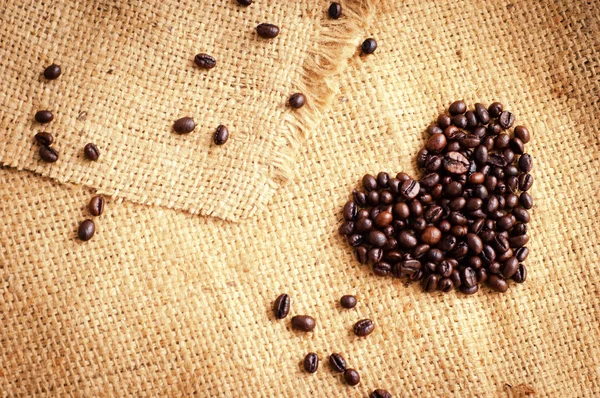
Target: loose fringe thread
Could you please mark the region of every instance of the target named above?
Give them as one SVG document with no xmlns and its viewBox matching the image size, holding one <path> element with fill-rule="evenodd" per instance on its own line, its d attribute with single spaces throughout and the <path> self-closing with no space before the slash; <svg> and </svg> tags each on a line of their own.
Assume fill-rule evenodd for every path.
<svg viewBox="0 0 600 398">
<path fill-rule="evenodd" d="M 307 99 L 306 104 L 300 109 L 284 114 L 282 130 L 277 134 L 281 134 L 284 144 L 273 160 L 271 171 L 273 182 L 279 184 L 287 181 L 294 176 L 295 156 L 301 143 L 322 119 L 323 111 L 327 109 L 331 102 L 334 95 L 338 90 L 336 86 L 338 76 L 347 65 L 349 60 L 357 51 L 364 29 L 369 25 L 370 19 L 374 14 L 374 6 L 367 0 L 350 0 L 342 3 L 342 16 L 339 20 L 328 19 L 324 22 L 315 42 L 311 48 L 302 68 L 302 78 L 298 85 L 298 91 L 303 93 Z"/>
</svg>

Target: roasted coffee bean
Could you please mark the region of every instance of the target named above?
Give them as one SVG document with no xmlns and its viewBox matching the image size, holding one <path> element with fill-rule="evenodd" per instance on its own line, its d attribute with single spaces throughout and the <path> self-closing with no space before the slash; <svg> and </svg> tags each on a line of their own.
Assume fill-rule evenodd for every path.
<svg viewBox="0 0 600 398">
<path fill-rule="evenodd" d="M 438 276 L 433 274 L 434 275 L 430 275 L 423 280 L 423 287 L 425 291 L 430 293 L 436 291 L 438 286 L 439 277 Z"/>
<path fill-rule="evenodd" d="M 403 172 L 400 172 L 396 174 L 396 178 L 401 182 L 403 182 L 408 179 L 410 179 L 410 176 Z"/>
<path fill-rule="evenodd" d="M 361 47 L 362 53 L 367 55 L 370 54 L 374 53 L 377 48 L 377 44 L 376 40 L 372 38 L 368 38 L 362 43 Z"/>
<path fill-rule="evenodd" d="M 532 196 L 528 193 L 526 192 L 522 192 L 519 198 L 519 202 L 523 208 L 527 209 L 531 209 L 533 206 L 533 200 Z"/>
<path fill-rule="evenodd" d="M 359 234 L 353 234 L 347 237 L 348 242 L 352 247 L 356 247 L 362 244 L 364 241 L 365 240 L 363 235 Z"/>
<path fill-rule="evenodd" d="M 274 303 L 274 312 L 276 319 L 282 319 L 286 317 L 289 313 L 291 300 L 288 294 L 282 294 L 278 296 Z"/>
<path fill-rule="evenodd" d="M 470 288 L 477 285 L 477 278 L 476 273 L 474 269 L 470 267 L 466 267 L 460 272 L 461 284 L 466 287 Z"/>
<path fill-rule="evenodd" d="M 335 2 L 332 2 L 328 10 L 328 14 L 330 18 L 334 19 L 338 19 L 341 17 L 342 11 L 342 7 L 339 3 Z"/>
<path fill-rule="evenodd" d="M 244 6 L 248 6 L 252 4 L 253 0 L 237 0 L 238 4 Z"/>
<path fill-rule="evenodd" d="M 48 110 L 43 110 L 36 112 L 36 113 L 34 117 L 37 122 L 43 124 L 51 122 L 54 118 L 54 116 L 52 112 Z"/>
<path fill-rule="evenodd" d="M 340 227 L 338 231 L 340 235 L 345 236 L 351 235 L 354 231 L 355 227 L 355 223 L 352 221 L 345 221 Z"/>
<path fill-rule="evenodd" d="M 372 190 L 374 191 L 370 191 L 367 195 L 367 204 L 371 206 L 377 206 L 379 203 L 379 195 L 378 191 Z"/>
<path fill-rule="evenodd" d="M 380 203 L 384 205 L 389 205 L 393 203 L 394 201 L 394 197 L 390 191 L 386 190 L 380 192 Z"/>
<path fill-rule="evenodd" d="M 529 249 L 526 247 L 519 247 L 515 252 L 515 256 L 519 262 L 521 262 L 525 261 L 528 256 L 529 252 Z"/>
<path fill-rule="evenodd" d="M 515 192 L 517 190 L 518 186 L 518 177 L 516 176 L 509 176 L 506 181 L 506 185 L 507 189 L 511 192 Z"/>
<path fill-rule="evenodd" d="M 479 287 L 477 284 L 474 286 L 470 287 L 464 286 L 466 285 L 461 285 L 459 289 L 463 294 L 470 295 L 477 293 L 479 289 Z"/>
<path fill-rule="evenodd" d="M 379 208 L 375 207 L 374 208 L 373 207 L 369 213 L 369 218 L 374 221 L 374 220 L 376 217 L 380 212 Z"/>
<path fill-rule="evenodd" d="M 486 283 L 490 288 L 498 292 L 506 292 L 508 289 L 508 285 L 504 279 L 499 275 L 494 274 L 490 274 L 487 278 Z"/>
<path fill-rule="evenodd" d="M 417 182 L 411 179 L 410 179 L 403 182 L 400 189 L 401 194 L 406 198 L 411 199 L 415 198 L 419 193 L 420 188 L 420 184 Z"/>
<path fill-rule="evenodd" d="M 518 163 L 519 167 L 520 170 L 525 173 L 529 173 L 532 169 L 533 163 L 532 158 L 530 154 L 523 154 L 519 159 Z"/>
<path fill-rule="evenodd" d="M 473 257 L 469 257 L 467 261 L 467 265 L 475 269 L 478 269 L 482 267 L 483 263 L 480 257 L 476 256 L 471 256 Z"/>
<path fill-rule="evenodd" d="M 94 161 L 98 160 L 100 154 L 98 149 L 96 145 L 92 143 L 89 143 L 85 145 L 84 149 L 84 153 L 86 157 L 90 160 Z"/>
<path fill-rule="evenodd" d="M 476 272 L 476 278 L 478 283 L 484 283 L 487 279 L 488 274 L 485 268 L 478 268 Z"/>
<path fill-rule="evenodd" d="M 423 176 L 423 177 L 420 182 L 420 186 L 423 187 L 427 188 L 431 188 L 439 183 L 440 179 L 440 177 L 438 173 L 428 173 Z"/>
<path fill-rule="evenodd" d="M 190 117 L 184 117 L 175 121 L 173 125 L 173 129 L 176 133 L 181 134 L 186 134 L 191 132 L 195 129 L 196 125 L 194 119 Z"/>
<path fill-rule="evenodd" d="M 509 237 L 510 246 L 513 248 L 518 248 L 524 246 L 528 243 L 529 239 L 529 235 L 521 235 L 519 236 L 514 236 L 510 238 Z"/>
<path fill-rule="evenodd" d="M 420 261 L 414 259 L 410 259 L 402 262 L 399 267 L 400 271 L 403 275 L 410 276 L 421 269 L 421 265 Z"/>
<path fill-rule="evenodd" d="M 385 211 L 379 213 L 375 219 L 375 225 L 376 225 L 381 228 L 387 226 L 389 226 L 393 219 L 392 213 Z"/>
<path fill-rule="evenodd" d="M 451 279 L 449 278 L 441 278 L 438 284 L 438 289 L 443 292 L 447 293 L 453 290 L 454 289 L 454 285 Z"/>
<path fill-rule="evenodd" d="M 398 218 L 403 220 L 407 219 L 410 215 L 410 209 L 408 205 L 404 202 L 399 202 L 401 203 L 396 203 L 393 208 L 393 212 L 394 216 Z"/>
<path fill-rule="evenodd" d="M 474 149 L 474 159 L 477 164 L 482 165 L 486 164 L 488 159 L 488 147 L 487 149 L 485 145 L 480 145 Z"/>
<path fill-rule="evenodd" d="M 55 64 L 51 64 L 50 66 L 46 67 L 43 73 L 44 77 L 49 80 L 53 80 L 58 78 L 61 74 L 61 70 L 60 66 Z"/>
<path fill-rule="evenodd" d="M 52 134 L 45 132 L 40 132 L 35 135 L 35 139 L 40 145 L 49 146 L 53 143 L 54 139 L 52 135 Z"/>
<path fill-rule="evenodd" d="M 357 219 L 356 218 L 358 209 L 355 202 L 353 201 L 349 201 L 344 205 L 343 212 L 343 216 L 345 220 L 349 220 L 349 221 Z"/>
<path fill-rule="evenodd" d="M 483 126 L 477 126 L 472 130 L 472 134 L 476 136 L 481 139 L 482 139 L 485 137 L 487 129 Z"/>
<path fill-rule="evenodd" d="M 371 265 L 375 264 L 381 261 L 383 254 L 383 250 L 380 248 L 375 247 L 368 250 L 367 255 L 367 263 Z"/>
<path fill-rule="evenodd" d="M 467 127 L 468 121 L 466 116 L 461 114 L 462 115 L 458 115 L 452 116 L 452 124 L 457 127 L 463 129 Z"/>
<path fill-rule="evenodd" d="M 453 267 L 451 263 L 449 261 L 445 260 L 437 264 L 436 269 L 436 273 L 440 275 L 442 278 L 446 278 L 450 277 L 453 271 Z"/>
<path fill-rule="evenodd" d="M 280 31 L 279 27 L 273 24 L 267 23 L 260 23 L 256 28 L 257 33 L 260 37 L 270 39 L 277 37 L 280 32 Z"/>
<path fill-rule="evenodd" d="M 103 213 L 105 202 L 104 198 L 100 195 L 95 195 L 97 196 L 92 197 L 88 205 L 88 209 L 93 216 L 99 216 Z"/>
<path fill-rule="evenodd" d="M 427 210 L 424 215 L 425 220 L 429 223 L 436 223 L 440 220 L 443 215 L 443 208 L 437 205 L 431 205 Z"/>
<path fill-rule="evenodd" d="M 451 173 L 456 174 L 462 174 L 467 172 L 469 166 L 469 162 L 464 156 L 457 152 L 449 152 L 444 156 L 443 165 L 444 169 Z"/>
<path fill-rule="evenodd" d="M 401 183 L 397 178 L 391 178 L 388 182 L 388 187 L 390 191 L 393 195 L 397 195 L 400 191 Z"/>
<path fill-rule="evenodd" d="M 519 177 L 519 189 L 522 191 L 526 191 L 530 189 L 533 184 L 533 176 L 530 174 L 521 174 Z"/>
<path fill-rule="evenodd" d="M 521 283 L 525 282 L 527 275 L 527 269 L 525 265 L 520 263 L 519 267 L 515 273 L 512 277 L 512 280 L 516 282 L 517 283 Z"/>
<path fill-rule="evenodd" d="M 524 223 L 528 223 L 530 220 L 530 216 L 527 210 L 523 208 L 519 207 L 514 209 L 513 210 L 513 214 L 517 221 Z"/>
<path fill-rule="evenodd" d="M 388 173 L 384 172 L 382 172 L 378 173 L 376 180 L 377 179 L 378 186 L 381 188 L 387 188 L 388 186 L 388 182 L 390 181 L 390 177 Z"/>
<path fill-rule="evenodd" d="M 383 389 L 375 389 L 369 396 L 369 398 L 392 398 L 392 395 L 387 391 Z"/>
<path fill-rule="evenodd" d="M 366 196 L 364 192 L 356 190 L 353 190 L 353 199 L 355 203 L 359 206 L 363 207 L 366 206 Z"/>
<path fill-rule="evenodd" d="M 470 110 L 465 113 L 465 116 L 467 120 L 467 126 L 465 126 L 469 129 L 471 129 L 477 126 L 479 121 L 474 111 L 473 111 Z"/>
<path fill-rule="evenodd" d="M 316 327 L 316 322 L 314 318 L 310 316 L 304 315 L 298 315 L 293 317 L 292 316 L 291 324 L 294 329 L 306 332 L 312 331 Z"/>
<path fill-rule="evenodd" d="M 219 125 L 216 130 L 213 137 L 213 142 L 217 145 L 224 145 L 227 141 L 229 138 L 229 132 L 226 126 L 222 125 Z"/>
<path fill-rule="evenodd" d="M 445 129 L 452 124 L 452 121 L 450 116 L 444 114 L 440 114 L 437 119 L 437 123 L 441 129 Z"/>
<path fill-rule="evenodd" d="M 426 163 L 428 159 L 429 153 L 426 148 L 423 148 L 418 152 L 417 157 L 417 165 L 422 168 L 426 166 Z M 398 180 L 399 182 L 401 181 L 399 180 Z"/>
<path fill-rule="evenodd" d="M 42 145 L 39 150 L 39 155 L 42 160 L 48 163 L 53 163 L 57 161 L 59 156 L 57 150 L 56 150 L 52 147 L 46 145 Z"/>
<path fill-rule="evenodd" d="M 500 150 L 504 149 L 508 146 L 510 141 L 510 137 L 506 134 L 500 134 L 495 137 L 494 142 L 494 148 Z"/>
<path fill-rule="evenodd" d="M 430 248 L 430 245 L 426 244 L 420 244 L 414 248 L 413 253 L 412 251 L 413 258 L 418 259 L 424 256 Z"/>
<path fill-rule="evenodd" d="M 303 361 L 303 366 L 305 370 L 309 373 L 314 373 L 318 370 L 319 359 L 317 354 L 313 352 L 311 352 L 306 355 Z"/>
<path fill-rule="evenodd" d="M 440 240 L 442 236 L 442 235 L 441 231 L 437 228 L 433 226 L 430 226 L 425 228 L 425 229 L 421 235 L 421 239 L 425 244 L 432 245 L 436 245 Z"/>
<path fill-rule="evenodd" d="M 509 129 L 514 123 L 515 119 L 514 115 L 510 112 L 506 111 L 503 111 L 500 115 L 498 119 L 499 123 L 503 129 Z"/>
<path fill-rule="evenodd" d="M 443 131 L 439 126 L 435 124 L 428 125 L 427 132 L 430 136 L 436 134 L 443 133 Z"/>
<path fill-rule="evenodd" d="M 362 246 L 357 247 L 356 252 L 356 256 L 359 263 L 363 264 L 367 264 L 367 256 L 368 250 L 366 246 L 360 245 Z"/>
<path fill-rule="evenodd" d="M 431 155 L 427 158 L 425 166 L 426 170 L 432 172 L 436 171 L 440 169 L 442 165 L 442 158 L 439 156 Z"/>
<path fill-rule="evenodd" d="M 497 253 L 503 253 L 507 252 L 510 248 L 510 243 L 507 237 L 501 234 L 497 234 L 494 239 L 493 241 L 494 245 L 494 247 Z"/>
<path fill-rule="evenodd" d="M 421 217 L 419 217 L 414 219 L 409 222 L 409 227 L 415 231 L 417 233 L 421 233 L 425 230 L 427 226 L 427 222 Z"/>
<path fill-rule="evenodd" d="M 461 133 L 462 133 L 460 129 L 454 125 L 450 125 L 443 130 L 443 133 L 447 140 L 454 140 L 458 139 Z"/>
<path fill-rule="evenodd" d="M 381 247 L 385 246 L 387 242 L 387 238 L 383 232 L 375 230 L 374 230 L 369 233 L 368 238 L 369 243 L 371 244 L 375 247 Z"/>
<path fill-rule="evenodd" d="M 195 64 L 199 67 L 203 69 L 211 69 L 216 66 L 216 59 L 212 56 L 208 54 L 202 53 L 198 53 L 200 54 L 195 55 L 194 60 Z"/>
<path fill-rule="evenodd" d="M 483 200 L 479 198 L 474 197 L 467 200 L 465 200 L 465 202 L 464 209 L 469 212 L 473 212 L 473 211 L 481 209 L 483 205 Z M 461 197 L 463 200 L 465 199 Z M 455 210 L 459 210 L 461 209 L 457 209 Z"/>
<path fill-rule="evenodd" d="M 480 103 L 476 103 L 475 106 L 475 113 L 478 119 L 481 123 L 485 125 L 486 124 L 490 121 L 490 116 L 488 110 Z"/>
<path fill-rule="evenodd" d="M 491 166 L 502 167 L 506 166 L 507 162 L 503 155 L 498 153 L 493 153 L 488 156 L 488 162 Z"/>
<path fill-rule="evenodd" d="M 430 153 L 437 154 L 441 152 L 446 146 L 447 142 L 446 136 L 443 134 L 435 134 L 431 136 L 430 137 L 426 144 L 426 148 L 429 152 Z"/>
<path fill-rule="evenodd" d="M 402 253 L 396 250 L 392 250 L 387 252 L 386 252 L 384 256 L 384 259 L 386 262 L 395 263 L 402 261 Z"/>
<path fill-rule="evenodd" d="M 348 385 L 353 386 L 359 384 L 360 380 L 360 376 L 358 372 L 356 370 L 352 369 L 346 369 L 344 372 L 344 379 Z"/>
<path fill-rule="evenodd" d="M 489 274 L 500 274 L 501 268 L 501 263 L 497 261 L 493 261 L 487 266 L 487 270 Z"/>
<path fill-rule="evenodd" d="M 298 109 L 304 106 L 306 101 L 304 94 L 300 93 L 294 93 L 294 94 L 290 96 L 288 102 L 291 108 Z"/>
<path fill-rule="evenodd" d="M 431 248 L 427 253 L 427 258 L 431 261 L 436 263 L 442 261 L 444 258 L 444 253 L 440 250 L 436 248 Z"/>
<path fill-rule="evenodd" d="M 449 106 L 448 110 L 451 115 L 463 114 L 466 112 L 467 108 L 466 104 L 463 100 L 459 100 L 454 102 Z"/>
<path fill-rule="evenodd" d="M 502 276 L 506 279 L 510 279 L 517 271 L 520 265 L 518 260 L 514 257 L 510 257 L 505 261 L 501 272 L 502 272 Z"/>
<path fill-rule="evenodd" d="M 503 110 L 503 106 L 502 104 L 498 102 L 493 102 L 488 108 L 489 115 L 493 118 L 499 117 L 501 114 Z"/>
<path fill-rule="evenodd" d="M 360 233 L 365 233 L 371 231 L 373 228 L 373 222 L 370 218 L 364 217 L 362 217 L 357 219 L 354 226 L 356 231 Z"/>
<path fill-rule="evenodd" d="M 381 261 L 381 262 L 374 264 L 372 268 L 374 273 L 379 276 L 386 276 L 390 274 L 392 268 L 390 264 L 386 262 Z"/>
<path fill-rule="evenodd" d="M 487 245 L 487 244 L 483 246 L 483 249 L 481 254 L 481 258 L 484 263 L 485 264 L 489 265 L 490 264 L 494 261 L 496 257 L 496 253 L 494 249 L 489 245 Z"/>
<path fill-rule="evenodd" d="M 470 233 L 466 235 L 466 241 L 469 248 L 473 253 L 478 254 L 482 252 L 483 248 L 483 243 L 481 239 L 478 235 L 471 233 Z"/>
<path fill-rule="evenodd" d="M 369 174 L 367 174 L 363 177 L 362 182 L 363 186 L 367 191 L 371 191 L 376 189 L 377 187 L 377 181 L 375 177 Z"/>
<path fill-rule="evenodd" d="M 527 143 L 530 141 L 531 137 L 529 132 L 527 128 L 523 126 L 516 126 L 514 130 L 514 135 L 515 137 L 520 139 L 523 143 Z"/>
<path fill-rule="evenodd" d="M 364 319 L 359 321 L 354 325 L 353 330 L 356 336 L 363 337 L 368 335 L 372 333 L 375 327 L 374 323 L 369 319 Z"/>
<path fill-rule="evenodd" d="M 494 122 L 490 122 L 488 125 L 487 130 L 488 134 L 495 136 L 501 133 L 502 132 L 502 128 L 499 123 Z M 491 149 L 489 146 L 488 149 Z M 490 138 L 492 137 L 487 137 Z"/>
<path fill-rule="evenodd" d="M 343 308 L 350 309 L 355 307 L 357 303 L 357 300 L 355 296 L 351 295 L 343 295 L 340 300 L 340 304 Z"/>
<path fill-rule="evenodd" d="M 510 258 L 514 256 L 514 253 L 512 248 L 509 248 L 509 249 L 502 253 L 498 252 L 498 255 L 496 259 L 498 262 L 503 263 L 505 262 Z"/>
<path fill-rule="evenodd" d="M 420 201 L 416 199 L 412 199 L 408 204 L 410 210 L 410 214 L 415 217 L 420 217 L 423 213 L 423 207 Z"/>
<path fill-rule="evenodd" d="M 346 369 L 346 362 L 342 355 L 338 353 L 334 353 L 329 356 L 329 362 L 333 370 L 339 372 L 344 372 Z"/>
<path fill-rule="evenodd" d="M 460 139 L 460 145 L 464 148 L 475 148 L 479 146 L 481 141 L 478 137 L 472 134 L 467 134 L 469 135 L 466 135 Z"/>
<path fill-rule="evenodd" d="M 88 241 L 94 236 L 95 230 L 95 225 L 93 221 L 89 219 L 85 219 L 79 226 L 78 231 L 78 236 L 80 240 L 84 241 Z"/>
<path fill-rule="evenodd" d="M 505 231 L 509 230 L 514 226 L 515 222 L 510 216 L 506 215 L 499 218 L 496 222 L 496 227 L 501 231 Z"/>
<path fill-rule="evenodd" d="M 521 223 L 517 223 L 511 231 L 511 236 L 517 236 L 527 234 L 528 227 L 527 229 L 527 224 Z"/>
<path fill-rule="evenodd" d="M 509 144 L 510 148 L 515 154 L 519 154 L 520 155 L 524 153 L 524 144 L 519 138 L 515 137 L 513 137 L 512 139 L 511 137 Z"/>
<path fill-rule="evenodd" d="M 417 238 L 409 232 L 407 231 L 402 231 L 398 236 L 398 243 L 402 248 L 407 249 L 411 249 L 417 246 L 418 242 Z"/>
</svg>

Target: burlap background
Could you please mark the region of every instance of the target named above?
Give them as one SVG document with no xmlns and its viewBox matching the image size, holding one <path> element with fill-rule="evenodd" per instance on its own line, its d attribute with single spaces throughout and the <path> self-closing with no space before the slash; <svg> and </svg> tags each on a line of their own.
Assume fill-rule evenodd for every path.
<svg viewBox="0 0 600 398">
<path fill-rule="evenodd" d="M 356 49 L 357 25 L 364 22 L 366 8 L 360 0 L 348 0 L 345 4 L 345 18 L 335 21 L 326 19 L 326 2 L 316 0 L 273 2 L 260 2 L 250 7 L 241 7 L 234 0 L 134 1 L 62 1 L 48 2 L 0 0 L 0 56 L 3 72 L 0 100 L 0 129 L 7 138 L 0 141 L 0 164 L 31 170 L 59 181 L 83 184 L 110 196 L 234 220 L 250 216 L 265 206 L 280 182 L 290 178 L 295 142 L 320 119 L 319 112 L 330 96 L 329 80 Z M 59 163 L 48 165 L 40 160 L 32 136 L 40 130 L 54 133 L 60 156 Z M 193 116 L 198 124 L 193 133 L 182 136 L 172 133 L 172 122 L 183 116 Z M 263 22 L 275 23 L 282 28 L 277 39 L 268 40 L 257 37 L 254 27 Z M 199 70 L 192 60 L 198 52 L 207 52 L 217 58 L 217 67 L 209 71 Z M 219 123 L 228 126 L 232 137 L 225 147 L 212 145 L 212 136 Z M 293 111 L 286 106 L 289 96 L 298 91 L 306 93 L 309 102 L 301 110 Z M 62 66 L 63 74 L 58 80 L 46 81 L 41 75 L 44 67 L 54 62 Z M 83 148 L 87 142 L 95 142 L 101 151 L 100 161 L 93 163 L 84 159 Z M 33 115 L 40 109 L 54 110 L 55 120 L 48 126 L 33 122 Z"/>
<path fill-rule="evenodd" d="M 600 110 L 598 15 L 596 6 L 582 3 L 434 2 L 382 3 L 367 34 L 377 38 L 380 47 L 374 56 L 355 58 L 340 79 L 340 90 L 327 116 L 301 148 L 293 180 L 278 191 L 265 213 L 238 225 L 161 208 L 109 201 L 94 239 L 84 244 L 75 239 L 76 224 L 86 216 L 85 205 L 94 191 L 7 169 L 0 170 L 0 210 L 5 224 L 0 231 L 0 265 L 2 304 L 0 311 L 0 389 L 5 395 L 144 396 L 365 396 L 376 387 L 388 388 L 396 396 L 522 396 L 533 391 L 539 396 L 579 397 L 600 395 L 600 286 L 598 275 L 600 200 L 595 180 L 600 170 L 597 116 Z M 418 286 L 403 287 L 403 281 L 377 278 L 354 260 L 351 251 L 337 233 L 342 205 L 362 174 L 381 170 L 414 172 L 414 155 L 422 143 L 424 129 L 440 110 L 455 98 L 488 102 L 501 99 L 535 134 L 529 149 L 535 160 L 534 211 L 528 281 L 501 296 L 483 288 L 476 296 L 423 294 Z M 348 387 L 324 363 L 315 375 L 303 373 L 299 364 L 307 351 L 316 351 L 323 359 L 332 351 L 342 352 L 363 377 L 360 386 Z M 292 314 L 311 313 L 319 322 L 314 334 L 291 332 L 288 321 L 274 321 L 269 307 L 281 291 L 292 295 Z M 378 328 L 365 340 L 351 334 L 352 323 L 363 317 L 373 318 Z M 336 301 L 346 293 L 357 293 L 360 302 L 355 310 L 340 310 Z"/>
</svg>

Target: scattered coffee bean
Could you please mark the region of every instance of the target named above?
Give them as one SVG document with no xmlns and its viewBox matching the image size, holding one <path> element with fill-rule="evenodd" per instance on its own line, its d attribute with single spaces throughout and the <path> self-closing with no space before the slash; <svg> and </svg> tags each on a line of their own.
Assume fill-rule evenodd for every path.
<svg viewBox="0 0 600 398">
<path fill-rule="evenodd" d="M 377 47 L 377 42 L 372 38 L 368 38 L 362 43 L 361 48 L 363 54 L 370 54 L 374 53 Z"/>
<path fill-rule="evenodd" d="M 278 296 L 274 303 L 274 312 L 276 319 L 282 319 L 286 317 L 289 313 L 291 300 L 288 294 L 282 294 Z"/>
<path fill-rule="evenodd" d="M 48 163 L 53 163 L 57 161 L 59 156 L 57 151 L 53 148 L 49 146 L 45 145 L 42 145 L 39 150 L 39 155 L 42 160 Z"/>
<path fill-rule="evenodd" d="M 334 371 L 340 372 L 340 373 L 345 371 L 346 369 L 346 362 L 342 355 L 338 353 L 332 353 L 329 358 L 329 362 Z"/>
<path fill-rule="evenodd" d="M 92 143 L 89 143 L 85 145 L 84 149 L 84 153 L 86 157 L 90 160 L 94 161 L 98 160 L 99 156 L 99 151 L 96 145 Z"/>
<path fill-rule="evenodd" d="M 369 396 L 369 398 L 392 398 L 392 395 L 387 390 L 381 389 L 375 389 Z"/>
<path fill-rule="evenodd" d="M 372 333 L 375 327 L 374 323 L 369 319 L 364 319 L 359 321 L 355 324 L 353 328 L 355 335 L 362 337 L 366 336 Z"/>
<path fill-rule="evenodd" d="M 520 139 L 525 144 L 529 142 L 531 138 L 530 133 L 526 127 L 522 126 L 516 126 L 514 130 L 514 135 L 515 137 Z"/>
<path fill-rule="evenodd" d="M 298 109 L 304 106 L 306 99 L 303 93 L 294 93 L 289 99 L 289 106 L 295 109 Z"/>
<path fill-rule="evenodd" d="M 184 117 L 175 121 L 173 128 L 174 131 L 179 134 L 186 134 L 191 132 L 195 129 L 196 125 L 194 119 L 190 117 Z"/>
<path fill-rule="evenodd" d="M 46 67 L 43 74 L 46 79 L 51 80 L 57 79 L 61 74 L 61 70 L 60 66 L 55 64 L 51 64 L 50 66 Z"/>
<path fill-rule="evenodd" d="M 36 113 L 34 117 L 37 122 L 43 124 L 51 122 L 54 118 L 54 116 L 52 112 L 48 110 L 43 110 L 36 112 Z"/>
<path fill-rule="evenodd" d="M 461 100 L 453 102 L 449 107 L 448 110 L 451 115 L 456 115 L 465 113 L 467 109 L 466 103 Z"/>
<path fill-rule="evenodd" d="M 229 137 L 229 132 L 226 126 L 222 125 L 219 125 L 216 130 L 213 137 L 213 142 L 217 145 L 223 145 L 228 141 Z"/>
<path fill-rule="evenodd" d="M 49 146 L 53 143 L 54 139 L 52 135 L 52 134 L 45 132 L 40 132 L 35 135 L 35 138 L 37 142 L 41 145 Z"/>
<path fill-rule="evenodd" d="M 280 28 L 277 26 L 273 24 L 267 23 L 262 23 L 258 25 L 256 29 L 257 33 L 260 37 L 265 38 L 271 39 L 277 37 L 280 32 Z"/>
<path fill-rule="evenodd" d="M 88 205 L 88 211 L 89 209 L 91 215 L 96 216 L 100 216 L 103 212 L 105 204 L 105 202 L 104 198 L 100 195 L 95 195 L 97 196 L 92 197 Z"/>
<path fill-rule="evenodd" d="M 248 6 L 252 4 L 253 0 L 237 0 L 237 3 L 240 5 L 244 6 Z"/>
<path fill-rule="evenodd" d="M 311 352 L 306 355 L 303 361 L 303 366 L 305 370 L 309 373 L 314 373 L 317 371 L 319 363 L 319 359 L 317 354 L 313 352 Z"/>
<path fill-rule="evenodd" d="M 93 236 L 95 232 L 95 225 L 93 221 L 89 219 L 85 219 L 79 226 L 78 231 L 78 235 L 79 239 L 83 241 L 87 241 L 91 239 Z"/>
<path fill-rule="evenodd" d="M 341 297 L 340 302 L 340 303 L 343 308 L 350 309 L 355 307 L 357 303 L 357 300 L 355 296 L 351 295 L 345 295 Z M 381 253 L 382 252 L 378 249 L 371 249 L 373 250 L 377 250 Z"/>
<path fill-rule="evenodd" d="M 359 384 L 360 380 L 360 376 L 358 372 L 356 370 L 352 369 L 346 369 L 344 372 L 344 379 L 348 385 L 353 386 Z"/>
<path fill-rule="evenodd" d="M 328 10 L 328 14 L 330 18 L 335 19 L 339 19 L 341 16 L 342 12 L 342 8 L 340 4 L 336 2 L 332 2 Z"/>
<path fill-rule="evenodd" d="M 308 332 L 313 331 L 317 323 L 313 317 L 305 315 L 298 315 L 293 317 L 292 318 L 291 323 L 293 328 L 301 331 Z"/>
<path fill-rule="evenodd" d="M 208 54 L 202 53 L 198 53 L 200 54 L 195 55 L 194 60 L 195 64 L 199 67 L 203 69 L 211 69 L 216 66 L 216 59 L 212 56 Z"/>
</svg>

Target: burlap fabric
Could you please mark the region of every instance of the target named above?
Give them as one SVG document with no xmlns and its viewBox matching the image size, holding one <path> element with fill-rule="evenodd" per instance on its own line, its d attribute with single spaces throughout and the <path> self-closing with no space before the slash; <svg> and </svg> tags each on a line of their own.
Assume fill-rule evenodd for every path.
<svg viewBox="0 0 600 398">
<path fill-rule="evenodd" d="M 294 145 L 307 129 L 312 130 L 322 108 L 330 96 L 329 80 L 355 50 L 357 24 L 364 22 L 364 10 L 360 0 L 350 0 L 345 3 L 346 18 L 336 21 L 328 20 L 321 2 L 315 0 L 262 3 L 251 7 L 241 7 L 233 0 L 205 1 L 139 1 L 27 2 L 4 0 L 0 2 L 0 56 L 3 68 L 3 89 L 0 94 L 0 128 L 7 137 L 0 142 L 0 164 L 34 171 L 61 181 L 86 185 L 104 194 L 141 203 L 159 205 L 232 220 L 247 217 L 264 208 L 280 182 L 289 179 Z M 60 154 L 59 162 L 51 166 L 40 161 L 32 136 L 40 130 L 54 133 Z M 198 125 L 192 134 L 181 136 L 172 132 L 173 121 L 184 116 L 193 116 Z M 281 26 L 280 36 L 271 40 L 259 38 L 254 28 L 263 21 Z M 194 55 L 200 52 L 212 54 L 217 60 L 217 66 L 208 72 L 194 66 Z M 212 135 L 219 124 L 227 125 L 232 135 L 225 147 L 212 145 Z M 297 91 L 306 93 L 309 102 L 302 110 L 292 111 L 286 106 L 288 97 Z M 57 81 L 46 81 L 40 73 L 52 62 L 62 65 L 63 74 Z M 84 159 L 83 148 L 87 142 L 95 142 L 101 151 L 100 161 L 92 163 Z M 48 126 L 33 122 L 33 114 L 42 108 L 55 112 L 55 120 Z"/>
<path fill-rule="evenodd" d="M 0 261 L 2 304 L 0 311 L 0 390 L 7 396 L 49 395 L 98 396 L 338 396 L 365 397 L 373 388 L 385 387 L 396 396 L 598 396 L 600 392 L 600 336 L 599 231 L 600 200 L 594 179 L 600 171 L 598 129 L 595 119 L 599 112 L 598 10 L 595 4 L 541 2 L 523 3 L 458 1 L 380 4 L 374 22 L 364 34 L 378 39 L 379 50 L 371 57 L 355 57 L 340 79 L 339 92 L 323 120 L 299 150 L 294 179 L 280 189 L 264 214 L 237 224 L 166 209 L 109 200 L 105 214 L 97 220 L 97 235 L 87 243 L 78 242 L 74 234 L 93 189 L 63 184 L 26 172 L 0 169 L 2 227 Z M 341 207 L 363 173 L 383 170 L 415 172 L 414 155 L 423 142 L 424 128 L 444 107 L 458 97 L 468 102 L 502 100 L 535 135 L 529 149 L 535 159 L 533 195 L 536 201 L 532 222 L 528 281 L 500 295 L 483 288 L 476 296 L 424 294 L 416 285 L 405 287 L 403 281 L 377 277 L 356 262 L 344 240 L 337 236 Z M 299 367 L 304 354 L 314 350 L 324 359 L 332 352 L 341 352 L 363 378 L 358 387 L 349 387 L 323 363 L 317 373 L 309 376 Z M 292 295 L 292 314 L 312 314 L 319 324 L 311 335 L 292 332 L 288 320 L 274 321 L 269 307 L 282 291 Z M 377 324 L 375 332 L 364 340 L 352 336 L 351 325 L 365 316 Z M 355 310 L 343 310 L 336 304 L 341 294 L 356 293 L 360 302 Z"/>
</svg>

